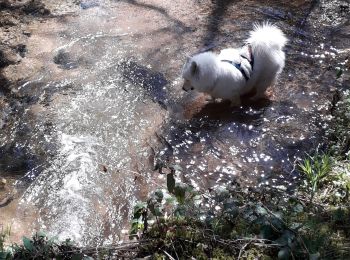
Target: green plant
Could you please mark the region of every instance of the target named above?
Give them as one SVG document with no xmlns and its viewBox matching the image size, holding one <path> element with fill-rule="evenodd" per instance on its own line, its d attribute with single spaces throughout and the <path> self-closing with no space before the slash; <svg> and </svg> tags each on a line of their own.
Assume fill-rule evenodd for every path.
<svg viewBox="0 0 350 260">
<path fill-rule="evenodd" d="M 149 196 L 148 202 L 138 203 L 135 207 L 133 225 L 131 231 L 141 241 L 152 241 L 146 246 L 142 247 L 138 254 L 139 258 L 151 255 L 156 259 L 172 258 L 177 259 L 195 257 L 199 259 L 225 259 L 234 258 L 253 259 L 257 258 L 266 259 L 318 259 L 322 257 L 329 259 L 350 257 L 346 250 L 348 240 L 350 236 L 349 211 L 343 209 L 349 206 L 348 197 L 348 177 L 342 165 L 340 174 L 334 164 L 341 165 L 327 153 L 317 153 L 313 156 L 308 156 L 300 165 L 300 169 L 304 173 L 306 188 L 296 188 L 295 193 L 291 194 L 279 189 L 265 186 L 245 188 L 234 182 L 224 187 L 209 191 L 196 191 L 189 185 L 182 183 L 175 177 L 182 171 L 172 169 L 167 175 L 167 189 L 158 190 Z"/>
<path fill-rule="evenodd" d="M 49 238 L 42 232 L 38 232 L 30 238 L 24 237 L 22 239 L 22 245 L 15 244 L 11 246 L 12 250 L 12 255 L 10 259 L 61 259 L 59 260 L 68 259 L 77 259 L 75 260 L 84 259 L 88 259 L 81 251 L 81 249 L 75 246 L 70 239 L 68 239 L 62 242 L 57 241 L 55 237 Z"/>
<path fill-rule="evenodd" d="M 197 203 L 200 197 L 196 191 L 190 186 L 180 182 L 176 182 L 175 178 L 176 172 L 182 170 L 177 166 L 170 166 L 170 173 L 167 174 L 167 189 L 158 189 L 152 194 L 146 202 L 138 202 L 134 207 L 133 215 L 130 232 L 130 238 L 137 238 L 141 236 L 141 233 L 145 233 L 148 229 L 150 223 L 157 223 L 169 217 L 183 218 L 187 212 L 195 209 L 194 204 Z"/>
<path fill-rule="evenodd" d="M 303 248 L 302 252 L 306 251 L 296 235 L 298 226 L 293 221 L 291 226 L 285 221 L 284 216 L 289 211 L 292 215 L 304 209 L 299 202 L 288 201 L 283 204 L 275 198 L 281 198 L 280 194 L 275 196 L 274 191 L 265 189 L 257 190 L 250 190 L 242 188 L 237 184 L 230 185 L 226 188 L 217 189 L 208 193 L 195 191 L 192 187 L 176 180 L 176 171 L 172 170 L 167 176 L 167 190 L 158 190 L 150 196 L 146 203 L 139 203 L 135 205 L 131 231 L 131 235 L 136 236 L 140 239 L 150 239 L 155 242 L 140 251 L 140 256 L 145 256 L 148 252 L 152 252 L 158 256 L 179 258 L 195 256 L 204 259 L 215 257 L 211 252 L 221 252 L 219 259 L 227 259 L 232 256 L 240 256 L 251 259 L 255 257 L 266 257 L 270 254 L 275 256 L 280 255 L 282 260 L 290 256 L 292 247 Z M 270 201 L 269 206 L 261 201 Z"/>
<path fill-rule="evenodd" d="M 312 199 L 315 193 L 316 193 L 323 181 L 325 181 L 329 175 L 330 172 L 332 168 L 332 160 L 329 154 L 324 153 L 320 154 L 317 152 L 314 156 L 310 156 L 310 155 L 300 163 L 299 162 L 299 167 L 302 172 L 306 177 L 306 185 L 310 187 L 312 193 L 311 197 Z"/>
<path fill-rule="evenodd" d="M 335 104 L 334 104 L 331 111 L 333 117 L 330 126 L 326 131 L 326 135 L 330 141 L 330 150 L 333 156 L 344 159 L 350 159 L 350 136 L 349 132 L 350 126 L 350 90 L 346 90 L 341 92 L 337 92 L 337 96 L 340 100 Z"/>
<path fill-rule="evenodd" d="M 6 241 L 9 237 L 11 233 L 11 227 L 9 226 L 4 229 L 3 226 L 0 232 L 0 260 L 3 260 L 10 259 L 11 253 L 9 250 L 10 249 L 5 248 L 5 243 Z"/>
</svg>

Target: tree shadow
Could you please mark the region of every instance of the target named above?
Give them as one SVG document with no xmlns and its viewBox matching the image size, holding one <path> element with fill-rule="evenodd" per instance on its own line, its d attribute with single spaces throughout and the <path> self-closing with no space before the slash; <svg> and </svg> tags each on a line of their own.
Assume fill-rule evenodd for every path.
<svg viewBox="0 0 350 260">
<path fill-rule="evenodd" d="M 132 5 L 148 9 L 156 11 L 161 14 L 169 20 L 174 23 L 175 26 L 179 28 L 184 32 L 190 31 L 191 29 L 191 27 L 186 26 L 184 23 L 177 19 L 173 17 L 171 17 L 165 9 L 161 7 L 145 3 L 140 3 L 136 0 L 122 0 L 122 1 Z"/>
<path fill-rule="evenodd" d="M 206 29 L 206 33 L 203 39 L 203 43 L 205 47 L 206 46 L 211 45 L 219 33 L 220 29 L 219 30 L 221 23 L 222 23 L 225 16 L 227 10 L 229 6 L 235 2 L 237 1 L 235 0 L 214 0 L 214 6 L 212 9 L 211 13 L 208 17 L 208 19 Z"/>
<path fill-rule="evenodd" d="M 122 73 L 123 77 L 133 84 L 137 85 L 143 88 L 148 96 L 155 102 L 160 104 L 162 108 L 166 109 L 167 94 L 164 88 L 168 83 L 164 75 L 158 72 L 153 71 L 148 68 L 137 63 L 131 60 L 129 61 L 120 63 L 118 68 Z"/>
</svg>

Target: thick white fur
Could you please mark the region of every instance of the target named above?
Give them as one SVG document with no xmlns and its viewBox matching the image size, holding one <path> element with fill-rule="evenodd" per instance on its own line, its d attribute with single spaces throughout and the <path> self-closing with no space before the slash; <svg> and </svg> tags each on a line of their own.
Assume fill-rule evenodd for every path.
<svg viewBox="0 0 350 260">
<path fill-rule="evenodd" d="M 209 52 L 201 53 L 189 58 L 183 68 L 182 75 L 185 80 L 183 88 L 185 90 L 194 89 L 208 94 L 215 98 L 231 100 L 232 105 L 240 105 L 240 96 L 254 91 L 255 95 L 251 98 L 255 100 L 263 97 L 266 89 L 274 83 L 279 73 L 282 71 L 285 64 L 285 56 L 283 48 L 287 42 L 287 40 L 282 31 L 275 26 L 268 23 L 261 25 L 255 25 L 253 30 L 250 33 L 250 37 L 246 40 L 246 44 L 250 44 L 254 60 L 254 65 L 252 69 L 248 60 L 240 58 L 240 54 L 247 50 L 247 45 L 241 49 L 225 49 L 221 51 L 219 55 Z M 242 62 L 241 66 L 249 78 L 247 81 L 240 71 L 231 64 L 226 62 L 222 62 L 222 60 L 228 60 Z"/>
</svg>

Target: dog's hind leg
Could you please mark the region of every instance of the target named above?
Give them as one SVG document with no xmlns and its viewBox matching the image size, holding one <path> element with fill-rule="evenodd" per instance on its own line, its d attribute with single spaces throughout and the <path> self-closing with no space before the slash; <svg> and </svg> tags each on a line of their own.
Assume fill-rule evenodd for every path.
<svg viewBox="0 0 350 260">
<path fill-rule="evenodd" d="M 255 101 L 266 97 L 265 94 L 265 92 L 267 88 L 275 83 L 275 78 L 273 77 L 266 77 L 261 80 L 260 85 L 259 83 L 255 89 L 256 89 L 256 93 L 250 99 L 250 100 Z"/>
</svg>

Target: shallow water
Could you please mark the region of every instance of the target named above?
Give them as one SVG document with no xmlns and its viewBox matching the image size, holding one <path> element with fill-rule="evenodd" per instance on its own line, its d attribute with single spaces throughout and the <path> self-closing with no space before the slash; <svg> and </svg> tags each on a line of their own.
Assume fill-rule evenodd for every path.
<svg viewBox="0 0 350 260">
<path fill-rule="evenodd" d="M 41 229 L 62 239 L 69 236 L 82 245 L 111 243 L 124 239 L 133 205 L 157 187 L 164 185 L 163 176 L 154 171 L 157 162 L 176 163 L 184 169 L 182 179 L 196 187 L 204 189 L 214 188 L 236 179 L 247 185 L 277 185 L 292 189 L 298 176 L 293 166 L 296 159 L 326 142 L 324 130 L 329 121 L 333 90 L 342 84 L 336 80 L 335 66 L 344 66 L 340 46 L 331 41 L 346 21 L 346 1 L 334 1 L 332 5 L 325 1 L 315 5 L 313 1 L 291 1 L 288 5 L 276 2 L 272 5 L 259 1 L 232 2 L 217 1 L 212 4 L 183 1 L 135 1 L 85 1 L 80 5 L 46 2 L 56 16 L 31 26 L 31 36 L 28 41 L 26 58 L 16 68 L 10 68 L 24 77 L 13 91 L 22 98 L 8 107 L 0 136 L 2 142 L 0 172 L 12 182 L 17 191 L 13 202 L 1 208 L 0 217 L 13 226 L 14 240 L 22 235 Z M 287 65 L 276 86 L 268 92 L 268 98 L 254 105 L 247 102 L 240 108 L 232 109 L 227 103 L 207 104 L 204 96 L 194 93 L 182 93 L 179 74 L 186 56 L 210 45 L 218 49 L 229 46 L 240 46 L 251 27 L 252 18 L 256 21 L 270 20 L 277 23 L 290 39 L 287 49 Z"/>
</svg>

